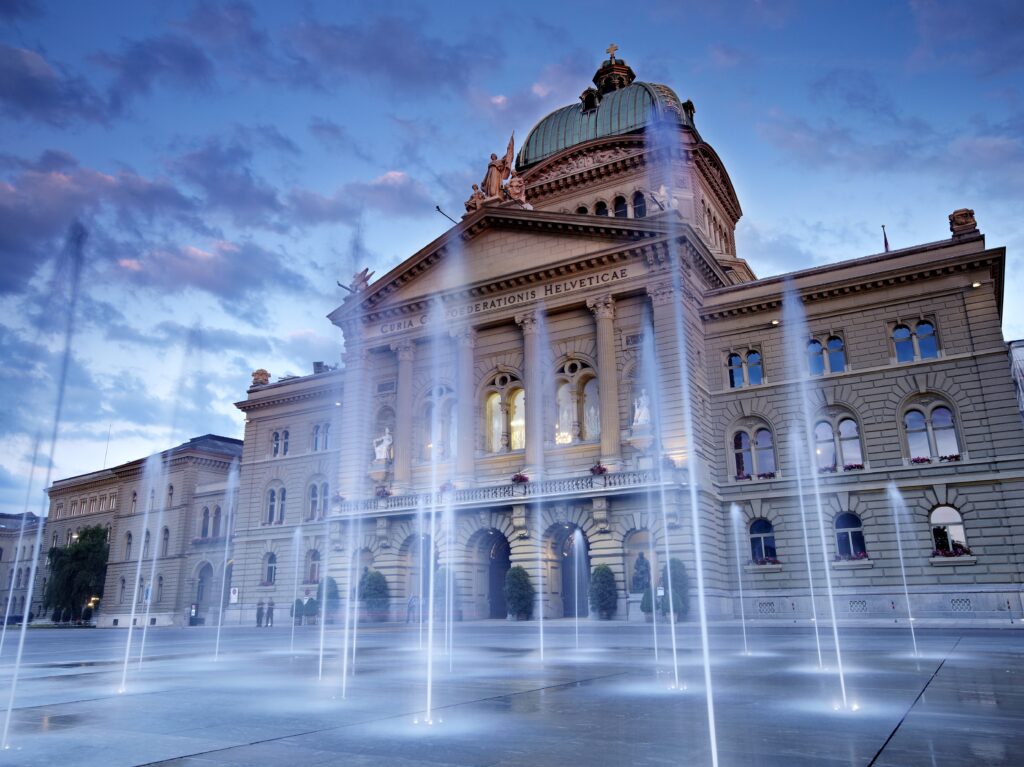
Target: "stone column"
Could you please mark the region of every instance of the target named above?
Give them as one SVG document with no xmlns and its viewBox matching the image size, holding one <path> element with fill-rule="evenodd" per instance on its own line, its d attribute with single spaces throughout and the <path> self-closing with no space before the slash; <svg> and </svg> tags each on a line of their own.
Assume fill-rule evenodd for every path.
<svg viewBox="0 0 1024 767">
<path fill-rule="evenodd" d="M 613 472 L 620 468 L 621 459 L 618 376 L 614 334 L 614 299 L 608 294 L 587 300 L 587 305 L 594 315 L 596 324 L 597 357 L 600 404 L 601 436 L 601 463 Z"/>
<path fill-rule="evenodd" d="M 544 401 L 542 364 L 545 356 L 544 350 L 540 349 L 536 310 L 526 314 L 516 315 L 515 320 L 522 330 L 524 341 L 524 358 L 526 402 L 526 422 L 525 473 L 533 480 L 542 478 L 543 466 L 543 405 Z"/>
<path fill-rule="evenodd" d="M 457 443 L 454 447 L 456 451 L 456 478 L 460 486 L 467 486 L 473 483 L 475 476 L 475 416 L 477 404 L 474 382 L 474 353 L 476 337 L 475 329 L 468 326 L 451 332 L 457 343 Z"/>
<path fill-rule="evenodd" d="M 411 456 L 413 437 L 412 429 L 413 419 L 413 364 L 415 347 L 411 340 L 403 340 L 391 345 L 392 350 L 397 354 L 398 366 L 396 392 L 396 419 L 393 445 L 394 449 L 394 460 L 393 477 L 396 492 L 405 492 L 410 489 L 411 477 Z"/>
</svg>

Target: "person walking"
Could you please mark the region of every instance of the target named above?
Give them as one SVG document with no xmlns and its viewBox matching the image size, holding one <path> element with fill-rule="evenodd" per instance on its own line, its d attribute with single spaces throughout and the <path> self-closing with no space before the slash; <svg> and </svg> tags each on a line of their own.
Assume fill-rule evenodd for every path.
<svg viewBox="0 0 1024 767">
<path fill-rule="evenodd" d="M 274 607 L 274 602 L 272 598 L 267 602 L 265 623 L 266 627 L 273 627 Z"/>
<path fill-rule="evenodd" d="M 418 599 L 416 594 L 411 594 L 407 602 L 407 607 L 406 624 L 410 623 L 416 617 L 418 605 Z"/>
<path fill-rule="evenodd" d="M 260 599 L 257 604 L 256 611 L 256 623 L 257 627 L 262 627 L 263 623 L 264 615 L 264 602 Z"/>
</svg>

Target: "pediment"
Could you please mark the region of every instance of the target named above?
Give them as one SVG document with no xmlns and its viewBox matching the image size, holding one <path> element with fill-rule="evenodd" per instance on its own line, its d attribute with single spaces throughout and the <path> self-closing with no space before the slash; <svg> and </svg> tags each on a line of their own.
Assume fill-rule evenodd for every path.
<svg viewBox="0 0 1024 767">
<path fill-rule="evenodd" d="M 650 220 L 619 219 L 504 208 L 483 209 L 471 216 L 359 293 L 351 297 L 330 316 L 337 323 L 353 315 L 382 312 L 391 306 L 418 302 L 440 293 L 472 290 L 475 286 L 514 285 L 517 276 L 573 261 L 580 261 L 663 235 L 662 226 Z"/>
</svg>

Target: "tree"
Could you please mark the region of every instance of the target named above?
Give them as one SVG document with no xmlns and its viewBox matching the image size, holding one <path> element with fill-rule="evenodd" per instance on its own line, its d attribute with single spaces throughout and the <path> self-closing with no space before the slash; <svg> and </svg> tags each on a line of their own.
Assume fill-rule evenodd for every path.
<svg viewBox="0 0 1024 767">
<path fill-rule="evenodd" d="M 360 578 L 358 591 L 359 599 L 365 606 L 368 611 L 376 617 L 382 618 L 389 605 L 389 588 L 385 576 L 378 571 L 367 569 Z"/>
<path fill-rule="evenodd" d="M 663 614 L 668 615 L 670 611 L 669 606 L 669 583 L 671 583 L 672 611 L 677 621 L 684 619 L 687 615 L 689 606 L 688 579 L 683 562 L 677 558 L 671 558 L 667 568 L 663 567 L 661 575 L 661 584 L 666 591 L 660 602 L 660 609 Z M 671 575 L 670 581 L 666 571 L 670 571 Z"/>
<path fill-rule="evenodd" d="M 507 570 L 504 587 L 504 594 L 509 613 L 521 619 L 531 617 L 534 605 L 535 590 L 528 573 L 523 567 L 517 565 Z"/>
<path fill-rule="evenodd" d="M 54 547 L 49 551 L 50 573 L 44 598 L 47 607 L 53 607 L 55 612 L 67 613 L 73 620 L 79 619 L 86 604 L 94 597 L 102 597 L 108 557 L 107 530 L 100 526 L 91 526 L 83 529 L 74 543 L 64 548 Z"/>
<path fill-rule="evenodd" d="M 618 596 L 615 581 L 614 573 L 608 565 L 603 564 L 595 567 L 591 575 L 590 583 L 589 596 L 591 607 L 598 612 L 600 618 L 607 618 L 614 614 L 617 608 L 617 600 Z"/>
</svg>

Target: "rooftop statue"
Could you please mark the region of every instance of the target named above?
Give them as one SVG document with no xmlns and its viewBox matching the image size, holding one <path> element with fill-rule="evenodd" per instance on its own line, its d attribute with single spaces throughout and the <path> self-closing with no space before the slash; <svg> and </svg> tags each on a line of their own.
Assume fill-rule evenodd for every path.
<svg viewBox="0 0 1024 767">
<path fill-rule="evenodd" d="M 503 158 L 499 159 L 496 154 L 492 153 L 485 176 L 480 186 L 484 195 L 488 200 L 492 198 L 502 198 L 502 184 L 509 176 L 513 164 L 514 150 L 514 132 L 508 144 L 506 152 Z"/>
<path fill-rule="evenodd" d="M 371 280 L 374 275 L 374 272 L 370 272 L 368 268 L 364 268 L 362 271 L 354 275 L 352 281 L 348 287 L 349 291 L 352 293 L 358 293 L 367 289 Z"/>
<path fill-rule="evenodd" d="M 484 202 L 486 199 L 478 184 L 472 184 L 472 193 L 469 199 L 465 203 L 466 210 L 470 213 L 475 211 L 482 207 Z"/>
<path fill-rule="evenodd" d="M 526 202 L 526 185 L 521 176 L 513 169 L 508 182 L 505 188 L 506 193 L 509 199 L 520 204 L 523 208 L 532 209 L 532 206 Z"/>
</svg>

